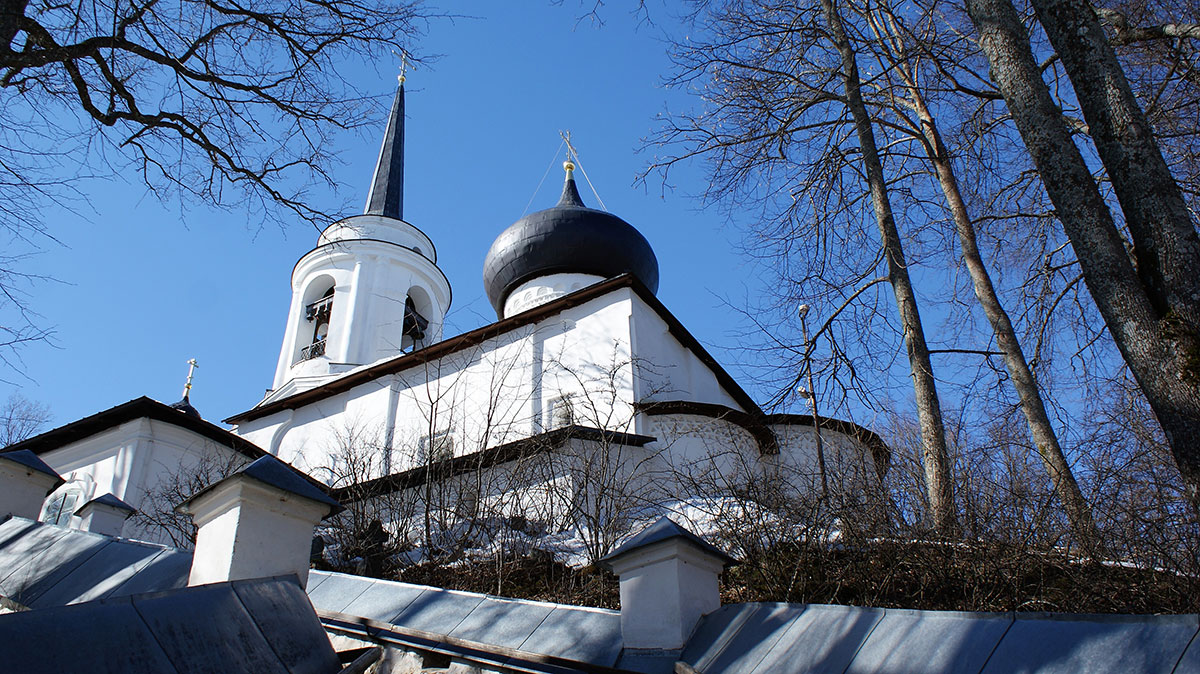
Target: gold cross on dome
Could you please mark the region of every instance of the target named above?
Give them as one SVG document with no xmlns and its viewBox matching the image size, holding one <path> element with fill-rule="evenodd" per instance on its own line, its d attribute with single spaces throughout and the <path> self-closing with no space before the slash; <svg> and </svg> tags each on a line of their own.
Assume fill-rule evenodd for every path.
<svg viewBox="0 0 1200 674">
<path fill-rule="evenodd" d="M 189 369 L 182 397 L 187 400 L 191 388 L 194 374 L 194 370 L 198 367 L 198 362 L 195 358 L 191 358 L 187 362 L 189 365 Z"/>
</svg>

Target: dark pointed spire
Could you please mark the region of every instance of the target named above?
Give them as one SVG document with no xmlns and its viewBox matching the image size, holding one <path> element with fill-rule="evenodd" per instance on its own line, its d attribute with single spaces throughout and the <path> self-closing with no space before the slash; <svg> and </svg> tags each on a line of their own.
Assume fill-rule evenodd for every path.
<svg viewBox="0 0 1200 674">
<path fill-rule="evenodd" d="M 403 219 L 404 145 L 404 79 L 401 75 L 398 89 L 390 113 L 364 213 L 368 215 L 378 215 L 398 219 Z"/>
<path fill-rule="evenodd" d="M 563 191 L 557 206 L 562 207 L 585 207 L 578 192 L 576 184 L 573 177 L 573 172 L 575 167 L 574 163 L 568 160 L 564 164 L 566 175 Z"/>
</svg>

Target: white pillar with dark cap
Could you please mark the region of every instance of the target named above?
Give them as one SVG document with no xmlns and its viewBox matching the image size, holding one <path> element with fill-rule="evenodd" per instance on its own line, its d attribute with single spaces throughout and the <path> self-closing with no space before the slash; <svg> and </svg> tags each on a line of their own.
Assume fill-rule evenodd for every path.
<svg viewBox="0 0 1200 674">
<path fill-rule="evenodd" d="M 243 579 L 295 574 L 303 587 L 307 582 L 312 538 L 316 523 L 342 510 L 339 503 L 288 465 L 271 456 L 264 456 L 223 480 L 202 490 L 178 506 L 176 510 L 190 515 L 198 528 L 189 585 L 197 585 Z"/>
<path fill-rule="evenodd" d="M 720 607 L 719 576 L 726 565 L 736 563 L 735 559 L 664 516 L 601 560 L 619 577 L 622 633 L 625 648 L 669 651 L 682 649 L 701 617 Z"/>
<path fill-rule="evenodd" d="M 125 521 L 138 511 L 132 506 L 110 493 L 106 493 L 87 502 L 74 513 L 74 517 L 80 518 L 80 529 L 91 532 L 111 536 L 120 536 L 123 531 Z"/>
<path fill-rule="evenodd" d="M 39 516 L 46 495 L 65 482 L 62 477 L 29 449 L 0 453 L 0 519 L 10 515 L 36 520 Z"/>
</svg>

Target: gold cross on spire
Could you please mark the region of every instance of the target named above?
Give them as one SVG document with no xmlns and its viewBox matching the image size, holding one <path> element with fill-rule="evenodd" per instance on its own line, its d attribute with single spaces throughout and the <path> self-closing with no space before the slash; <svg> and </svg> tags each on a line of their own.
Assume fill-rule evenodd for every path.
<svg viewBox="0 0 1200 674">
<path fill-rule="evenodd" d="M 187 401 L 192 385 L 194 370 L 198 367 L 198 363 L 195 358 L 191 358 L 187 362 L 189 365 L 189 369 L 183 393 L 183 399 Z"/>
<path fill-rule="evenodd" d="M 393 48 L 392 53 L 399 58 L 401 63 L 399 68 L 398 83 L 402 85 L 406 79 L 406 73 L 408 66 L 407 52 L 404 50 L 397 52 Z"/>
</svg>

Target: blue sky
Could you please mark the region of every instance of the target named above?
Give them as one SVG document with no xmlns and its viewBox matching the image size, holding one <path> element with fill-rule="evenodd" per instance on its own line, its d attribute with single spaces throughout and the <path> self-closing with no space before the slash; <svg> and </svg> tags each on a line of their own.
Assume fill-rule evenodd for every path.
<svg viewBox="0 0 1200 674">
<path fill-rule="evenodd" d="M 455 294 L 446 336 L 496 320 L 483 292 L 481 277 L 484 255 L 497 234 L 527 211 L 552 206 L 562 186 L 559 130 L 571 130 L 585 170 L 608 209 L 638 227 L 654 247 L 661 266 L 660 299 L 728 366 L 729 315 L 720 297 L 739 297 L 755 286 L 734 246 L 738 236 L 715 211 L 701 212 L 691 195 L 703 190 L 703 176 L 697 167 L 673 174 L 674 191 L 663 192 L 657 179 L 635 187 L 635 178 L 653 158 L 637 151 L 661 111 L 691 105 L 685 92 L 663 90 L 659 79 L 669 70 L 660 26 L 647 26 L 621 9 L 607 8 L 603 27 L 578 19 L 581 7 L 540 2 L 457 4 L 453 10 L 476 17 L 434 22 L 415 46 L 419 53 L 440 55 L 436 62 L 409 72 L 405 218 L 431 235 Z M 61 245 L 50 243 L 28 268 L 55 279 L 32 288 L 33 306 L 55 331 L 54 346 L 35 344 L 22 352 L 27 377 L 6 373 L 0 398 L 15 390 L 51 406 L 56 426 L 142 395 L 170 403 L 179 398 L 190 357 L 200 362 L 191 401 L 206 418 L 215 421 L 253 406 L 271 383 L 290 299 L 289 278 L 293 265 L 316 241 L 317 232 L 302 222 L 288 228 L 247 221 L 246 215 L 213 211 L 191 202 L 163 204 L 145 193 L 133 176 L 85 183 L 90 208 L 47 210 L 46 221 Z M 383 128 L 382 115 L 395 88 L 395 63 L 355 68 L 348 76 L 381 96 L 379 128 L 342 137 L 341 197 L 361 210 Z M 580 181 L 585 203 L 599 206 L 589 187 Z"/>
</svg>

